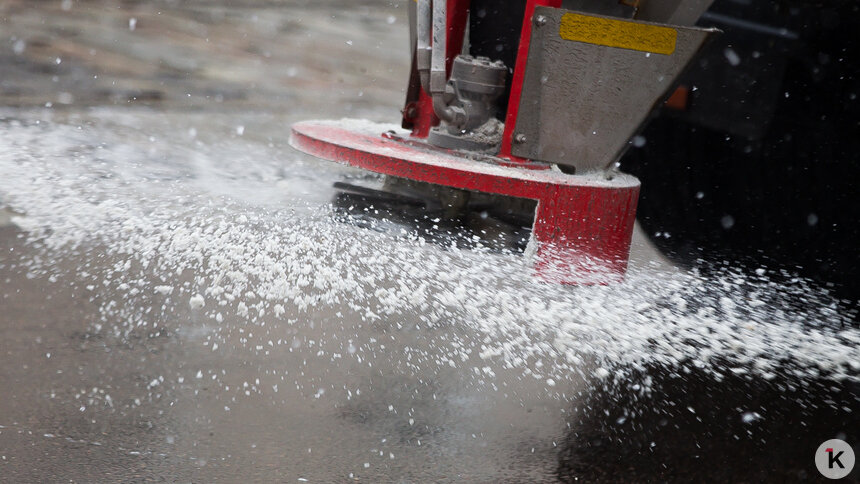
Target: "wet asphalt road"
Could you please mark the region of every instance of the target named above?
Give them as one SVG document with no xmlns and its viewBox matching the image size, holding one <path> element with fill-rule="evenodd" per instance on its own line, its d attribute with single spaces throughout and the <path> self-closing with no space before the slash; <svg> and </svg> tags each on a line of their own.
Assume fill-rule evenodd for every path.
<svg viewBox="0 0 860 484">
<path fill-rule="evenodd" d="M 821 380 L 763 379 L 741 376 L 719 378 L 687 369 L 649 368 L 646 373 L 654 381 L 651 394 L 607 389 L 574 377 L 553 388 L 517 370 L 493 366 L 491 378 L 481 371 L 487 363 L 474 359 L 453 366 L 431 363 L 443 359 L 451 340 L 467 341 L 475 336 L 456 326 L 410 329 L 396 319 L 367 324 L 343 307 L 322 308 L 301 314 L 291 325 L 273 316 L 251 326 L 241 318 L 228 318 L 218 325 L 221 347 L 214 352 L 204 336 L 217 330 L 213 321 L 184 305 L 156 296 L 135 306 L 146 309 L 166 301 L 170 310 L 149 312 L 142 327 L 120 337 L 98 329 L 105 299 L 115 296 L 92 287 L 75 260 L 54 260 L 53 273 L 67 276 L 31 276 L 14 262 L 29 250 L 15 227 L 2 228 L 3 254 L 0 263 L 2 294 L 0 425 L 0 474 L 3 482 L 312 482 L 782 482 L 819 480 L 810 457 L 824 437 L 839 436 L 850 442 L 857 440 L 856 387 Z M 384 342 L 359 351 L 360 359 L 342 353 L 347 339 Z M 422 364 L 408 361 L 415 348 L 421 350 Z M 275 337 L 291 343 L 269 347 Z"/>
<path fill-rule="evenodd" d="M 728 372 L 718 377 L 690 366 L 641 368 L 639 378 L 653 382 L 650 393 L 606 387 L 592 377 L 572 375 L 552 386 L 523 370 L 472 358 L 448 364 L 451 346 L 479 345 L 484 337 L 456 323 L 417 327 L 411 317 L 365 320 L 361 310 L 343 302 L 260 316 L 253 324 L 231 313 L 217 321 L 188 304 L 188 297 L 151 290 L 167 278 L 176 288 L 195 278 L 192 270 L 166 275 L 153 268 L 136 269 L 144 295 L 125 299 L 102 279 L 122 259 L 90 241 L 75 250 L 45 248 L 26 238 L 26 229 L 10 222 L 7 208 L 0 218 L 0 480 L 4 482 L 668 482 L 780 482 L 820 480 L 811 457 L 819 442 L 837 436 L 856 444 L 860 427 L 857 384 L 820 376 L 803 379 L 781 374 L 767 378 Z M 140 172 L 177 177 L 174 166 L 200 152 L 223 163 L 192 171 L 192 186 L 267 210 L 296 201 L 320 205 L 331 198 L 330 178 L 354 173 L 298 156 L 285 143 L 288 124 L 304 117 L 356 116 L 389 122 L 399 109 L 406 66 L 404 4 L 376 3 L 364 8 L 331 3 L 237 2 L 229 6 L 213 2 L 46 2 L 38 5 L 12 1 L 1 6 L 2 132 L 8 137 L 13 122 L 37 131 L 36 121 L 62 129 L 46 131 L 43 154 L 84 126 L 80 140 L 129 146 Z M 639 238 L 632 263 L 644 268 L 656 256 Z M 237 163 L 254 173 L 234 180 L 222 175 Z M 524 366 L 550 365 L 557 354 Z M 302 169 L 278 168 L 289 161 Z"/>
<path fill-rule="evenodd" d="M 418 369 L 406 365 L 404 347 L 432 348 L 435 339 L 449 337 L 447 329 L 436 332 L 399 330 L 383 324 L 353 328 L 355 318 L 334 316 L 333 310 L 314 311 L 292 327 L 273 320 L 271 331 L 292 343 L 262 353 L 254 349 L 269 339 L 241 333 L 244 321 L 223 321 L 230 335 L 217 353 L 202 344 L 213 323 L 181 308 L 153 320 L 160 323 L 157 330 L 141 330 L 121 339 L 93 331 L 92 324 L 98 317 L 99 300 L 91 301 L 80 282 L 25 278 L 4 258 L 3 372 L 2 413 L 2 476 L 6 482 L 64 481 L 87 482 L 145 480 L 189 482 L 283 481 L 342 482 L 354 479 L 362 482 L 491 481 L 545 481 L 555 474 L 556 447 L 564 438 L 565 403 L 544 395 L 542 382 L 520 382 L 516 372 L 498 377 L 513 387 L 503 393 L 474 381 L 472 365 Z M 338 335 L 360 333 L 362 338 L 390 339 L 383 354 L 372 355 L 373 368 L 349 358 L 332 360 L 311 342 L 328 340 L 329 350 L 338 352 Z M 15 230 L 6 228 L 3 233 L 4 254 L 27 249 L 15 243 Z"/>
</svg>

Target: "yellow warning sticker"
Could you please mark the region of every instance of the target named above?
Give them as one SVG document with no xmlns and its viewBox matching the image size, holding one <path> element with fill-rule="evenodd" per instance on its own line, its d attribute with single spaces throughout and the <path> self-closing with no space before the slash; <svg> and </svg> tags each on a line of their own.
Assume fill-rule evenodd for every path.
<svg viewBox="0 0 860 484">
<path fill-rule="evenodd" d="M 559 33 L 561 38 L 566 40 L 646 52 L 669 55 L 674 52 L 676 44 L 677 30 L 673 28 L 627 21 L 597 17 L 574 13 L 567 13 L 562 16 Z"/>
</svg>

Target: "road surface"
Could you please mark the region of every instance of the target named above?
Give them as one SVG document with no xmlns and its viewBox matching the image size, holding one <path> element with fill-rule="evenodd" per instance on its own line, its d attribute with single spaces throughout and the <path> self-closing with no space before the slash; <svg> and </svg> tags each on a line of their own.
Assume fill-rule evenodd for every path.
<svg viewBox="0 0 860 484">
<path fill-rule="evenodd" d="M 360 172 L 300 155 L 286 144 L 289 123 L 305 118 L 348 117 L 396 123 L 408 61 L 404 2 L 130 2 L 12 0 L 0 6 L 0 336 L 0 473 L 7 482 L 273 482 L 454 482 L 693 481 L 746 482 L 820 479 L 811 456 L 820 443 L 835 436 L 857 445 L 860 336 L 850 310 L 804 282 L 730 269 L 705 277 L 669 266 L 638 233 L 626 282 L 608 287 L 557 287 L 532 280 L 525 256 L 465 246 L 442 230 L 428 243 L 428 223 L 398 224 L 345 216 L 331 208 L 332 182 L 365 176 Z"/>
</svg>

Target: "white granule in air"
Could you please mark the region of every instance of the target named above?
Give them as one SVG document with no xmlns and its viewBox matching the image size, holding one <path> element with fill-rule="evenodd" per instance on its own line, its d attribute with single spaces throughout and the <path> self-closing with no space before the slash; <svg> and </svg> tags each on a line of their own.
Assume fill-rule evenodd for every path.
<svg viewBox="0 0 860 484">
<path fill-rule="evenodd" d="M 560 361 L 564 367 L 540 380 L 553 387 L 565 372 L 606 379 L 619 375 L 619 369 L 688 363 L 704 370 L 746 372 L 766 378 L 787 363 L 799 373 L 815 370 L 837 380 L 856 379 L 860 360 L 860 332 L 834 300 L 814 296 L 801 280 L 794 289 L 768 279 L 763 269 L 747 275 L 738 270 L 707 277 L 684 271 L 654 273 L 648 267 L 631 269 L 624 282 L 608 286 L 575 287 L 551 285 L 535 280 L 527 257 L 435 246 L 411 235 L 379 233 L 335 221 L 322 193 L 338 169 L 325 164 L 295 164 L 266 152 L 248 156 L 246 144 L 225 155 L 223 146 L 198 146 L 193 150 L 172 150 L 188 140 L 185 131 L 175 133 L 179 141 L 141 153 L 97 123 L 82 130 L 72 125 L 44 122 L 38 125 L 8 122 L 0 139 L 0 199 L 19 213 L 29 241 L 42 255 L 27 262 L 33 272 L 46 271 L 53 256 L 73 258 L 99 252 L 117 263 L 99 270 L 112 277 L 104 290 L 131 306 L 126 312 L 106 303 L 102 308 L 103 320 L 121 334 L 134 325 L 131 311 L 145 311 L 154 293 L 182 300 L 221 326 L 240 320 L 252 331 L 267 315 L 282 324 L 300 324 L 302 314 L 326 311 L 330 322 L 342 315 L 369 323 L 385 320 L 410 328 L 456 327 L 466 329 L 480 344 L 475 348 L 453 341 L 444 358 L 423 363 L 455 367 L 477 356 L 484 367 L 525 367 L 535 360 Z M 310 186 L 306 200 L 285 199 L 278 179 L 282 171 Z M 243 183 L 248 187 L 231 199 L 222 193 Z M 289 339 L 258 347 L 305 344 Z M 272 203 L 243 200 L 267 196 L 269 189 Z M 363 352 L 346 351 L 351 339 L 342 353 L 361 359 Z M 319 170 L 324 170 L 325 183 L 314 181 Z M 180 274 L 190 275 L 184 284 L 177 283 Z"/>
<path fill-rule="evenodd" d="M 205 300 L 203 296 L 199 294 L 196 294 L 189 299 L 189 304 L 192 309 L 199 309 L 205 307 Z"/>
</svg>

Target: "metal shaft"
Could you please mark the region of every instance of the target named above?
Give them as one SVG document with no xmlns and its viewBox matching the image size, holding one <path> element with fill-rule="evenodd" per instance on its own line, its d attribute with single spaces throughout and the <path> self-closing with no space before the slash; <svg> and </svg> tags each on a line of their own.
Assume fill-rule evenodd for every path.
<svg viewBox="0 0 860 484">
<path fill-rule="evenodd" d="M 433 109 L 439 119 L 458 126 L 463 125 L 466 121 L 464 112 L 447 105 L 443 98 L 447 81 L 446 71 L 447 37 L 447 0 L 434 0 L 432 8 L 432 47 L 431 56 L 430 87 L 429 91 L 433 101 Z"/>
<path fill-rule="evenodd" d="M 416 52 L 416 64 L 421 86 L 426 92 L 430 92 L 431 47 L 430 43 L 432 18 L 431 0 L 417 0 L 417 12 L 416 29 L 417 33 Z"/>
</svg>

